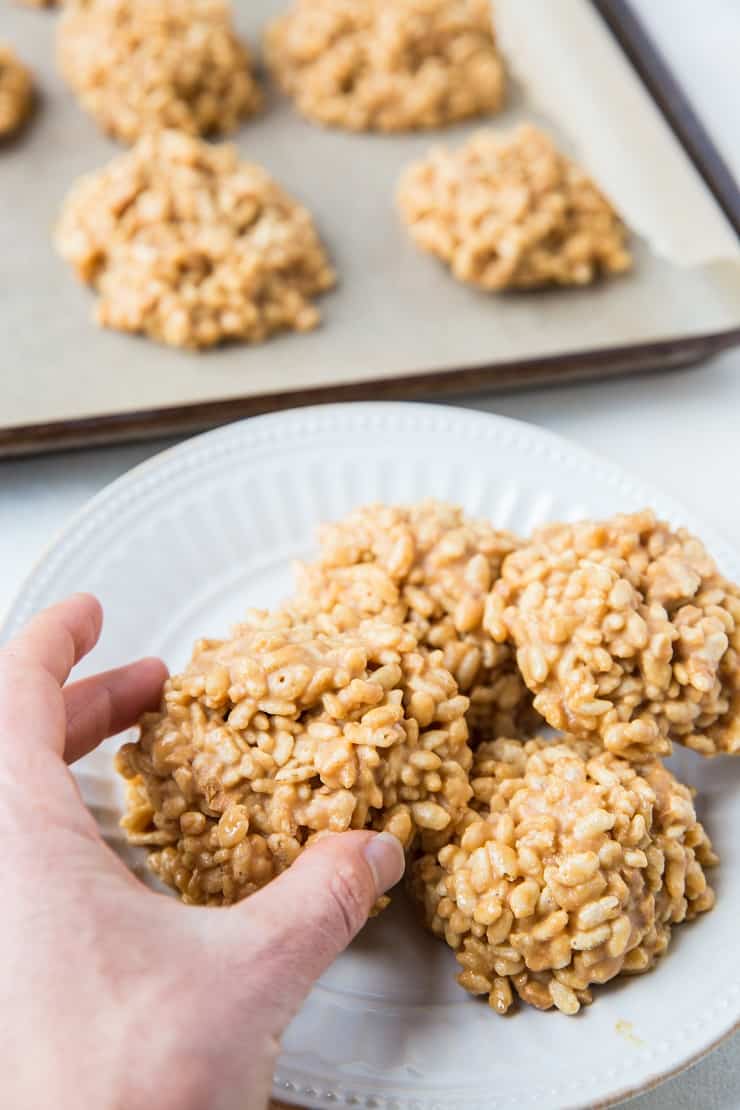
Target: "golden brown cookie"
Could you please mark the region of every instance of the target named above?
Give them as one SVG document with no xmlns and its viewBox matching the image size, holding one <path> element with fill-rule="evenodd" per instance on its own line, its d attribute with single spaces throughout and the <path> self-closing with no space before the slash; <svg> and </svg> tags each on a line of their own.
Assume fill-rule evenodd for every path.
<svg viewBox="0 0 740 1110">
<path fill-rule="evenodd" d="M 30 70 L 23 64 L 10 46 L 0 41 L 0 139 L 7 137 L 17 131 L 25 122 L 30 114 L 33 106 L 33 83 Z"/>
<path fill-rule="evenodd" d="M 591 988 L 624 973 L 646 972 L 667 949 L 673 926 L 712 908 L 715 898 L 703 871 L 717 862 L 706 834 L 696 819 L 691 794 L 655 759 L 638 768 L 590 743 L 498 740 L 478 747 L 473 772 L 474 801 L 455 838 L 437 853 L 422 856 L 414 866 L 411 884 L 430 928 L 454 949 L 462 969 L 457 981 L 471 993 L 487 996 L 492 1009 L 506 1014 L 516 996 L 538 1008 L 573 1014 L 592 999 Z"/>
<path fill-rule="evenodd" d="M 269 65 L 285 91 L 294 98 L 298 110 L 312 121 L 353 130 L 400 131 L 439 127 L 462 119 L 498 111 L 503 104 L 505 81 L 503 64 L 495 43 L 488 0 L 327 0 L 299 0 L 270 26 L 264 40 Z"/>
<path fill-rule="evenodd" d="M 230 5 L 220 0 L 70 0 L 66 1 L 59 25 L 57 49 L 59 68 L 85 108 L 107 133 L 129 144 L 155 128 L 173 128 L 197 135 L 229 133 L 259 109 L 263 100 L 251 68 L 250 53 L 234 32 Z"/>
<path fill-rule="evenodd" d="M 261 342 L 282 329 L 305 331 L 315 327 L 321 318 L 311 299 L 334 285 L 335 277 L 309 212 L 292 198 L 258 165 L 241 161 L 234 146 L 215 146 L 175 131 L 165 131 L 143 137 L 133 149 L 82 180 L 72 190 L 63 207 L 55 238 L 60 253 L 97 293 L 96 320 L 102 326 L 145 335 L 172 346 L 206 348 L 225 341 Z"/>
<path fill-rule="evenodd" d="M 321 555 L 319 561 L 299 567 L 298 588 L 289 605 L 306 619 L 336 628 L 352 628 L 361 617 L 379 617 L 390 622 L 407 622 L 423 647 L 443 650 L 445 664 L 471 703 L 467 721 L 475 738 L 531 733 L 535 723 L 531 700 L 517 670 L 511 643 L 495 641 L 483 626 L 484 608 L 489 591 L 499 576 L 504 560 L 520 543 L 511 533 L 493 528 L 488 522 L 469 518 L 456 506 L 430 500 L 408 507 L 373 505 L 360 508 L 335 524 L 325 525 L 320 532 Z"/>
<path fill-rule="evenodd" d="M 596 522 L 551 525 L 536 531 L 530 541 L 508 558 L 488 601 L 484 624 L 494 639 L 516 642 L 518 666 L 534 696 L 534 706 L 553 727 L 585 737 L 599 738 L 609 751 L 629 759 L 669 752 L 672 739 L 707 755 L 740 751 L 740 595 L 737 588 L 722 577 L 700 541 L 683 529 L 673 530 L 648 510 Z"/>
<path fill-rule="evenodd" d="M 625 228 L 611 204 L 587 174 L 559 152 L 549 138 L 533 126 L 523 126 L 511 133 L 479 132 L 455 152 L 440 147 L 404 171 L 397 191 L 401 215 L 416 245 L 448 264 L 455 278 L 488 291 L 535 288 L 550 285 L 584 285 L 600 277 L 621 273 L 631 266 Z"/>
<path fill-rule="evenodd" d="M 116 766 L 128 781 L 129 810 L 122 823 L 130 842 L 150 847 L 149 867 L 190 903 L 226 904 L 247 896 L 289 865 L 305 845 L 321 834 L 369 827 L 391 831 L 407 848 L 418 834 L 422 844 L 437 845 L 460 818 L 470 798 L 469 772 L 472 759 L 464 716 L 467 705 L 438 653 L 418 653 L 414 635 L 400 627 L 371 623 L 352 633 L 330 636 L 294 623 L 285 615 L 255 614 L 226 641 L 203 641 L 196 645 L 189 667 L 167 682 L 161 710 L 142 719 L 140 739 L 120 750 Z"/>
</svg>

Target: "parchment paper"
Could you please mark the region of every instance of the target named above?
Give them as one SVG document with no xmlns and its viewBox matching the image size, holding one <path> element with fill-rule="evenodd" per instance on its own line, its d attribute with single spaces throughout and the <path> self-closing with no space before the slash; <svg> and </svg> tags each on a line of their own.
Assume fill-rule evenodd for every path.
<svg viewBox="0 0 740 1110">
<path fill-rule="evenodd" d="M 53 60 L 54 14 L 19 8 L 0 0 L 0 35 L 12 41 L 39 75 L 43 101 L 30 129 L 0 151 L 0 428 L 386 378 L 716 332 L 740 325 L 740 264 L 731 260 L 688 269 L 662 258 L 643 241 L 635 241 L 636 268 L 632 275 L 591 289 L 491 297 L 455 283 L 441 264 L 414 248 L 396 214 L 393 191 L 403 165 L 440 141 L 458 145 L 480 122 L 439 133 L 404 136 L 360 136 L 315 128 L 295 115 L 289 102 L 270 86 L 267 110 L 235 137 L 244 156 L 262 163 L 312 210 L 340 275 L 339 288 L 321 301 L 325 324 L 313 334 L 280 338 L 258 347 L 233 346 L 197 356 L 98 328 L 89 321 L 93 298 L 56 255 L 49 236 L 61 202 L 74 178 L 105 163 L 119 148 L 101 135 L 56 74 Z M 727 254 L 721 214 L 586 0 L 500 0 L 499 21 L 505 41 L 521 43 L 520 70 L 532 61 L 526 89 L 515 87 L 508 110 L 490 123 L 507 128 L 526 116 L 546 124 L 575 153 L 598 162 L 602 184 L 629 214 L 632 223 L 662 250 L 680 247 L 681 260 Z M 244 0 L 237 4 L 240 28 L 255 45 L 266 20 L 285 7 L 285 0 Z M 548 119 L 532 107 L 547 99 Z"/>
<path fill-rule="evenodd" d="M 527 104 L 549 114 L 571 141 L 573 152 L 604 187 L 631 228 L 640 233 L 657 253 L 679 265 L 698 265 L 723 259 L 740 260 L 740 249 L 735 232 L 709 192 L 701 176 L 663 118 L 658 106 L 646 95 L 642 82 L 594 7 L 583 0 L 494 0 L 494 13 L 500 41 L 509 59 L 509 67 L 526 91 Z"/>
</svg>

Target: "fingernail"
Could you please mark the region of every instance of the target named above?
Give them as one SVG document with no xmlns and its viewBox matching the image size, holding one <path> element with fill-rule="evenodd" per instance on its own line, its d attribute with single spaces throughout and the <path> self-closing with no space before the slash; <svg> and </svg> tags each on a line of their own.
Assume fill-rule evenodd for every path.
<svg viewBox="0 0 740 1110">
<path fill-rule="evenodd" d="M 395 836 L 388 832 L 383 832 L 371 838 L 363 852 L 374 877 L 377 895 L 382 895 L 399 881 L 405 872 L 405 855 L 402 844 Z"/>
</svg>

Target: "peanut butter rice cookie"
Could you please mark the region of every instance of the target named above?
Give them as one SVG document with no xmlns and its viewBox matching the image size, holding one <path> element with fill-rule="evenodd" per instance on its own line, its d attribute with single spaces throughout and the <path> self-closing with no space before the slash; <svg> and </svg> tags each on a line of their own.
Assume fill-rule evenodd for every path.
<svg viewBox="0 0 740 1110">
<path fill-rule="evenodd" d="M 495 640 L 516 642 L 519 671 L 534 694 L 534 706 L 553 727 L 585 737 L 598 738 L 609 751 L 631 760 L 669 752 L 673 739 L 705 755 L 740 752 L 740 591 L 723 577 L 700 541 L 683 529 L 674 530 L 647 511 L 594 522 L 549 525 L 535 532 L 531 541 L 509 556 L 488 600 L 484 625 Z"/>
<path fill-rule="evenodd" d="M 502 107 L 505 84 L 504 67 L 495 45 L 489 0 L 321 0 L 296 0 L 291 9 L 272 23 L 265 36 L 266 57 L 276 77 L 304 116 L 321 124 L 353 130 L 400 131 L 439 127 L 461 119 L 498 111 Z"/>
<path fill-rule="evenodd" d="M 96 321 L 103 326 L 146 335 L 174 347 L 207 348 L 224 341 L 260 342 L 282 329 L 305 331 L 316 327 L 321 317 L 310 299 L 333 286 L 335 277 L 309 212 L 289 196 L 260 166 L 240 160 L 236 149 L 229 145 L 214 146 L 179 132 L 165 131 L 142 137 L 133 149 L 77 183 L 65 202 L 56 231 L 56 247 L 82 280 L 97 290 Z"/>
<path fill-rule="evenodd" d="M 704 829 L 697 821 L 690 793 L 655 759 L 638 768 L 592 744 L 496 741 L 479 746 L 473 771 L 474 803 L 453 840 L 436 854 L 423 855 L 414 865 L 411 884 L 430 928 L 454 949 L 462 969 L 457 981 L 472 994 L 487 996 L 492 1009 L 506 1014 L 516 996 L 538 1008 L 573 1014 L 592 999 L 591 986 L 609 981 L 618 974 L 647 972 L 668 946 L 673 926 L 712 908 L 715 898 L 703 871 L 717 862 Z"/>
<path fill-rule="evenodd" d="M 469 518 L 459 508 L 430 500 L 408 507 L 372 505 L 357 510 L 335 524 L 325 525 L 320 532 L 321 557 L 314 563 L 299 566 L 296 595 L 288 605 L 305 619 L 333 628 L 353 628 L 360 618 L 373 617 L 396 623 L 407 622 L 422 646 L 443 651 L 445 663 L 463 693 L 470 698 L 468 721 L 473 737 L 531 733 L 539 718 L 532 710 L 530 697 L 516 667 L 512 644 L 500 639 L 495 641 L 483 626 L 484 607 L 490 589 L 499 577 L 503 561 L 520 543 L 511 533 L 493 528 L 488 522 Z"/>
<path fill-rule="evenodd" d="M 143 717 L 139 740 L 120 749 L 116 765 L 128 782 L 129 810 L 122 823 L 130 842 L 150 847 L 149 867 L 190 903 L 223 904 L 245 897 L 291 864 L 303 847 L 319 834 L 369 827 L 391 831 L 407 848 L 418 835 L 422 846 L 443 844 L 445 830 L 454 828 L 470 799 L 469 772 L 472 760 L 464 715 L 467 705 L 438 653 L 418 653 L 415 637 L 403 627 L 369 623 L 352 633 L 330 636 L 294 623 L 286 614 L 253 613 L 228 641 L 199 641 L 187 670 L 167 681 L 160 712 Z"/>
<path fill-rule="evenodd" d="M 17 131 L 29 117 L 33 106 L 33 83 L 30 70 L 24 65 L 10 46 L 0 41 L 0 140 Z"/>
<path fill-rule="evenodd" d="M 455 152 L 439 147 L 403 173 L 397 194 L 401 215 L 416 245 L 447 263 L 456 279 L 488 291 L 537 288 L 549 285 L 585 285 L 603 276 L 622 273 L 631 266 L 624 224 L 592 178 L 557 150 L 550 138 L 528 124 L 511 133 L 479 132 Z"/>
<path fill-rule="evenodd" d="M 174 128 L 193 134 L 223 134 L 233 131 L 241 121 L 254 114 L 262 104 L 261 93 L 252 72 L 249 51 L 234 33 L 230 5 L 222 0 L 70 0 L 66 0 L 58 29 L 58 61 L 61 72 L 85 108 L 108 134 L 130 144 L 146 132 L 158 128 Z"/>
</svg>

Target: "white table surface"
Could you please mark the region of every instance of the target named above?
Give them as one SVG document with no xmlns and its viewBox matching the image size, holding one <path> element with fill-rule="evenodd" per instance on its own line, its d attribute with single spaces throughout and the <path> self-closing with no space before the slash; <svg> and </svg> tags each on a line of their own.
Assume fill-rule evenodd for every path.
<svg viewBox="0 0 740 1110">
<path fill-rule="evenodd" d="M 702 367 L 668 374 L 650 374 L 604 383 L 552 388 L 465 400 L 470 406 L 534 422 L 566 436 L 609 457 L 686 502 L 740 548 L 740 500 L 737 492 L 740 473 L 740 353 L 740 349 Z M 0 464 L 0 616 L 43 549 L 80 506 L 106 484 L 166 445 L 159 442 L 120 448 L 110 448 Z M 633 0 L 688 90 L 719 147 L 740 179 L 740 101 L 737 96 L 737 54 L 740 43 L 740 4 L 735 0 Z M 689 1071 L 630 1103 L 631 1110 L 734 1110 L 740 1107 L 740 1033 Z"/>
</svg>

